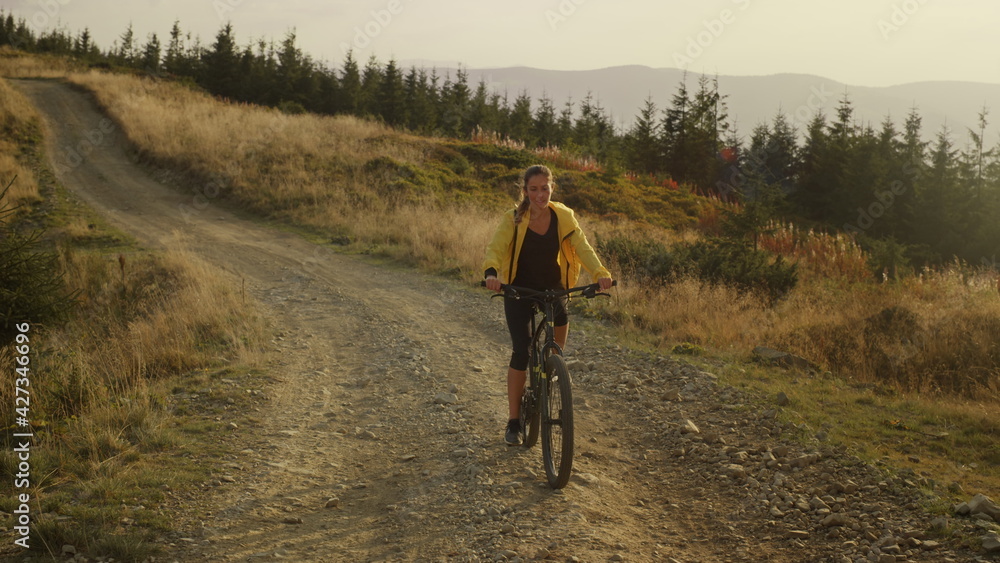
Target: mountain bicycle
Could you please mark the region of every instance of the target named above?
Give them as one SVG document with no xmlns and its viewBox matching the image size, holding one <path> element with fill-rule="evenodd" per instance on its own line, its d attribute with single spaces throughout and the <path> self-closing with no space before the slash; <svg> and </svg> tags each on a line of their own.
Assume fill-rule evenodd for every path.
<svg viewBox="0 0 1000 563">
<path fill-rule="evenodd" d="M 533 447 L 541 433 L 543 462 L 549 485 L 555 489 L 562 489 L 567 484 L 572 470 L 574 435 L 572 391 L 571 379 L 562 352 L 554 337 L 555 304 L 562 298 L 578 294 L 588 299 L 600 296 L 611 297 L 606 293 L 601 293 L 599 283 L 563 290 L 537 290 L 501 284 L 501 292 L 492 297 L 532 300 L 534 307 L 530 327 L 531 340 L 526 384 L 521 399 L 520 416 L 522 445 L 526 448 Z M 540 323 L 537 315 L 539 311 L 543 314 Z"/>
</svg>

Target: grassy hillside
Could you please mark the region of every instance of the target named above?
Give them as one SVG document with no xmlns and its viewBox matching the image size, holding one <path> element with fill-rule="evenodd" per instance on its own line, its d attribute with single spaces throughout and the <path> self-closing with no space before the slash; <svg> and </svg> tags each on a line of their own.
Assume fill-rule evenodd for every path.
<svg viewBox="0 0 1000 563">
<path fill-rule="evenodd" d="M 849 238 L 799 230 L 790 225 L 771 225 L 759 242 L 761 247 L 798 264 L 799 282 L 776 301 L 723 284 L 707 283 L 693 276 L 670 279 L 650 275 L 660 261 L 669 260 L 680 244 L 702 241 L 716 232 L 728 206 L 660 181 L 605 173 L 557 151 L 531 152 L 496 139 L 460 140 L 418 137 L 355 118 L 290 115 L 258 107 L 230 105 L 176 84 L 128 76 L 89 72 L 68 74 L 67 79 L 90 92 L 130 137 L 136 151 L 150 167 L 166 169 L 177 188 L 209 201 L 222 201 L 307 233 L 321 243 L 341 246 L 345 251 L 384 255 L 419 267 L 472 281 L 479 280 L 483 251 L 502 210 L 515 204 L 518 174 L 529 164 L 540 161 L 554 166 L 559 186 L 554 197 L 576 207 L 590 236 L 605 251 L 612 240 L 643 250 L 639 260 L 609 264 L 622 281 L 613 300 L 577 312 L 614 321 L 630 344 L 698 353 L 730 384 L 758 388 L 768 393 L 786 392 L 793 402 L 785 414 L 810 435 L 822 430 L 832 442 L 848 444 L 864 456 L 928 472 L 939 484 L 957 482 L 953 495 L 963 488 L 995 495 L 1000 491 L 1000 459 L 996 450 L 1000 424 L 994 415 L 1000 394 L 1000 308 L 995 275 L 961 265 L 885 284 L 869 270 L 866 257 Z M 761 344 L 799 354 L 817 365 L 816 371 L 768 370 L 750 363 L 752 349 Z M 916 467 L 910 457 L 918 454 L 924 460 Z"/>
<path fill-rule="evenodd" d="M 717 224 L 721 203 L 642 179 L 574 169 L 572 160 L 557 154 L 537 154 L 499 143 L 416 137 L 351 117 L 290 116 L 264 108 L 228 105 L 178 85 L 94 72 L 70 75 L 70 80 L 95 93 L 96 99 L 121 124 L 146 162 L 186 173 L 182 189 L 202 190 L 207 198 L 224 197 L 256 213 L 306 227 L 331 239 L 349 238 L 359 250 L 384 253 L 432 269 L 457 273 L 477 280 L 483 249 L 502 209 L 515 203 L 517 175 L 531 162 L 544 161 L 555 167 L 558 187 L 554 197 L 576 208 L 593 238 L 603 242 L 615 237 L 672 242 L 699 238 Z M 798 263 L 802 281 L 772 308 L 756 297 L 730 288 L 693 283 L 626 283 L 615 306 L 621 318 L 661 336 L 666 343 L 685 341 L 741 355 L 762 343 L 800 354 L 834 372 L 859 381 L 933 393 L 941 391 L 981 399 L 996 399 L 1000 323 L 988 320 L 1000 317 L 994 277 L 959 267 L 932 272 L 897 283 L 882 284 L 866 271 L 865 256 L 849 238 L 799 231 L 784 224 L 764 235 L 760 244 Z"/>
<path fill-rule="evenodd" d="M 218 455 L 226 447 L 221 439 L 204 444 L 206 433 L 220 431 L 204 403 L 186 407 L 176 398 L 222 377 L 252 381 L 260 378 L 253 366 L 259 363 L 265 330 L 264 319 L 252 303 L 244 303 L 233 280 L 178 247 L 164 255 L 145 251 L 123 234 L 111 228 L 58 186 L 43 162 L 40 119 L 30 104 L 5 81 L 0 79 L 0 183 L 12 185 L 0 206 L 20 206 L 0 228 L 1 237 L 14 230 L 43 232 L 37 251 L 55 255 L 68 292 L 75 294 L 76 304 L 65 323 L 31 324 L 29 385 L 32 438 L 30 485 L 15 490 L 13 479 L 0 486 L 0 510 L 4 511 L 1 558 L 17 550 L 11 517 L 18 494 L 29 494 L 32 513 L 31 546 L 34 552 L 59 556 L 63 545 L 74 545 L 80 552 L 100 553 L 125 561 L 142 561 L 152 552 L 148 540 L 174 529 L 172 518 L 162 510 L 172 491 L 184 491 L 207 480 L 211 467 L 198 460 Z M 26 430 L 15 425 L 11 407 L 5 407 L 0 469 L 7 476 L 19 472 L 14 433 Z M 5 345 L 0 350 L 0 372 L 15 374 L 14 349 Z M 13 377 L 0 388 L 0 404 L 15 405 Z M 244 393 L 233 394 L 234 405 L 250 401 Z"/>
</svg>

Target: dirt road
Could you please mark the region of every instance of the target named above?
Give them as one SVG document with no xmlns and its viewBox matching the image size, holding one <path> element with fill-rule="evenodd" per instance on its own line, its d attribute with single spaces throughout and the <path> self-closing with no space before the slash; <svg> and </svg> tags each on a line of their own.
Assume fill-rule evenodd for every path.
<svg viewBox="0 0 1000 563">
<path fill-rule="evenodd" d="M 915 496 L 892 480 L 819 445 L 810 449 L 782 439 L 785 429 L 751 399 L 717 384 L 714 376 L 673 358 L 631 353 L 610 340 L 600 328 L 576 324 L 568 354 L 577 390 L 577 459 L 571 485 L 557 493 L 546 486 L 539 450 L 506 447 L 501 436 L 505 418 L 504 374 L 508 351 L 500 304 L 474 288 L 337 254 L 228 211 L 220 202 L 195 196 L 194 186 L 164 185 L 129 156 L 118 130 L 83 93 L 54 81 L 18 81 L 16 85 L 33 100 L 48 122 L 47 148 L 59 181 L 123 229 L 154 248 L 181 243 L 241 280 L 274 317 L 276 360 L 258 428 L 240 434 L 243 445 L 239 460 L 220 460 L 228 479 L 191 501 L 189 513 L 177 515 L 185 527 L 165 548 L 168 561 L 235 561 L 282 559 L 294 561 L 475 561 L 547 559 L 566 561 L 852 561 L 893 552 L 914 561 L 966 560 L 925 539 L 907 545 L 905 534 L 928 528 L 922 516 L 904 507 Z M 823 524 L 830 513 L 844 515 L 844 525 Z"/>
</svg>

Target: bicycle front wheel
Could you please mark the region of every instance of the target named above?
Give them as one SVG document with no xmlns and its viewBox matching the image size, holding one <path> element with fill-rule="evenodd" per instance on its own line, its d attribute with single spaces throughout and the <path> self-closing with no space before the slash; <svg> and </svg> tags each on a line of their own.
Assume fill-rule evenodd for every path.
<svg viewBox="0 0 1000 563">
<path fill-rule="evenodd" d="M 522 445 L 526 448 L 531 448 L 536 443 L 539 433 L 539 422 L 540 418 L 538 404 L 538 385 L 526 388 L 522 394 L 520 415 L 522 434 Z"/>
<path fill-rule="evenodd" d="M 572 467 L 574 434 L 572 392 L 570 377 L 563 356 L 553 354 L 545 361 L 546 374 L 541 387 L 541 425 L 543 461 L 548 481 L 553 489 L 562 489 L 568 482 Z"/>
</svg>

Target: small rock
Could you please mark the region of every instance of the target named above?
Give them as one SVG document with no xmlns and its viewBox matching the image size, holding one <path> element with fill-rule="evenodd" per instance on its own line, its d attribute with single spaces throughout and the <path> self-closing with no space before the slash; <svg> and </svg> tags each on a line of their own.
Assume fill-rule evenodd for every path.
<svg viewBox="0 0 1000 563">
<path fill-rule="evenodd" d="M 599 482 L 599 478 L 593 474 L 583 472 L 585 473 L 572 473 L 571 479 L 575 482 L 585 485 L 594 485 Z"/>
<path fill-rule="evenodd" d="M 458 396 L 454 393 L 440 393 L 435 396 L 434 401 L 435 404 L 446 405 L 452 405 L 458 403 Z"/>
<path fill-rule="evenodd" d="M 683 422 L 681 428 L 681 433 L 688 434 L 686 433 L 698 434 L 701 432 L 697 425 L 692 421 L 688 419 Z"/>
<path fill-rule="evenodd" d="M 515 527 L 513 524 L 507 523 L 502 526 L 500 530 L 502 534 L 511 534 L 515 531 Z"/>
<path fill-rule="evenodd" d="M 677 402 L 681 401 L 681 397 L 680 390 L 676 388 L 672 388 L 665 391 L 661 396 L 661 400 L 664 401 Z"/>
<path fill-rule="evenodd" d="M 340 506 L 340 500 L 338 497 L 334 497 L 329 499 L 328 500 L 325 504 L 325 508 L 336 508 Z"/>
<path fill-rule="evenodd" d="M 283 519 L 282 518 L 282 523 L 287 524 L 302 524 L 303 520 L 299 517 L 287 517 Z"/>
<path fill-rule="evenodd" d="M 778 393 L 776 399 L 776 403 L 780 406 L 786 406 L 790 404 L 790 400 L 786 393 L 782 391 Z"/>
<path fill-rule="evenodd" d="M 66 544 L 62 546 L 62 553 L 65 555 L 75 555 L 77 552 L 75 546 L 68 544 Z"/>
<path fill-rule="evenodd" d="M 940 548 L 941 544 L 939 542 L 931 540 L 926 540 L 922 542 L 920 547 L 924 550 L 929 551 L 935 550 Z"/>
<path fill-rule="evenodd" d="M 999 523 L 1000 523 L 1000 508 L 988 497 L 982 494 L 977 494 L 973 499 L 968 502 L 969 513 L 973 515 L 980 514 L 985 514 L 989 516 Z"/>
<path fill-rule="evenodd" d="M 771 365 L 788 368 L 798 369 L 803 371 L 816 368 L 816 366 L 806 359 L 796 355 L 762 346 L 754 347 L 753 353 L 755 360 L 760 363 L 767 365 Z"/>
<path fill-rule="evenodd" d="M 807 539 L 810 537 L 810 533 L 808 531 L 800 530 L 791 530 L 786 533 L 785 537 L 789 539 Z"/>
<path fill-rule="evenodd" d="M 849 519 L 847 515 L 843 513 L 832 513 L 823 518 L 821 525 L 825 527 L 832 527 L 845 526 L 849 525 Z"/>
<path fill-rule="evenodd" d="M 814 510 L 819 510 L 824 509 L 829 510 L 829 506 L 826 502 L 821 499 L 817 497 L 813 497 L 809 502 L 809 506 Z"/>
<path fill-rule="evenodd" d="M 1000 536 L 996 533 L 991 533 L 981 537 L 983 549 L 988 553 L 1000 553 Z"/>
<path fill-rule="evenodd" d="M 746 477 L 746 472 L 744 467 L 740 465 L 736 464 L 729 464 L 724 467 L 724 473 L 729 477 L 733 479 L 742 479 Z"/>
<path fill-rule="evenodd" d="M 400 461 L 403 462 L 408 462 L 413 460 L 417 457 L 416 456 L 415 454 L 407 454 L 400 457 Z"/>
</svg>

